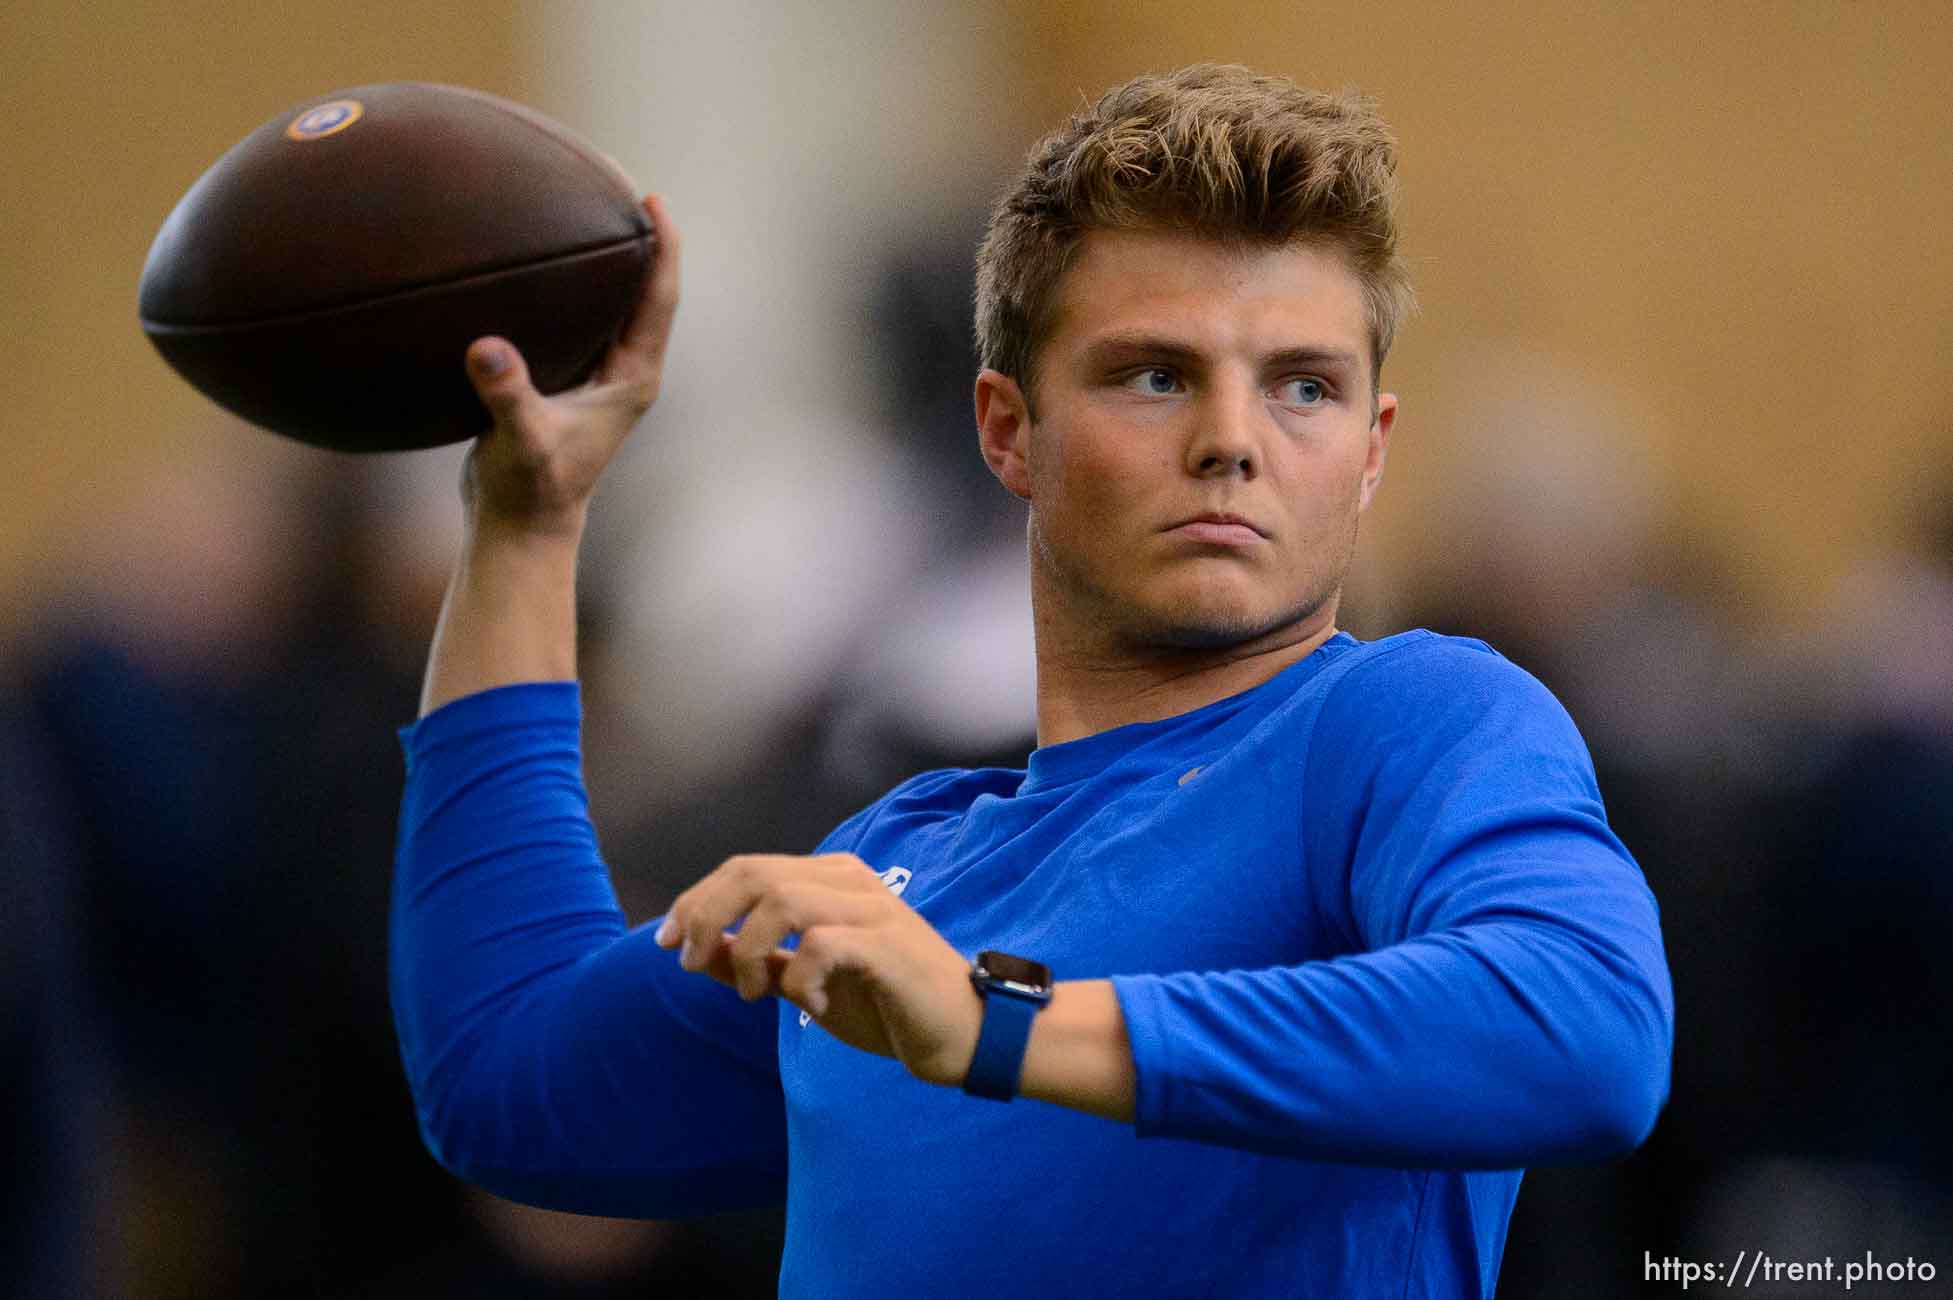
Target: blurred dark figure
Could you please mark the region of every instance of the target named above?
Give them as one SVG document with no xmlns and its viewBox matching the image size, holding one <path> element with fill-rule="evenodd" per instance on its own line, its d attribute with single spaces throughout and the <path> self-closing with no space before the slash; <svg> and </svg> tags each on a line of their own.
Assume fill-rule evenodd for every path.
<svg viewBox="0 0 1953 1300">
<path fill-rule="evenodd" d="M 1499 1286 L 1505 1298 L 1640 1295 L 1644 1250 L 1660 1256 L 1680 1251 L 1692 1199 L 1755 1121 L 1754 1078 L 1771 1047 L 1757 1034 L 1757 1009 L 1771 1002 L 1762 959 L 1773 937 L 1755 902 L 1767 890 L 1774 866 L 1767 827 L 1774 826 L 1780 755 L 1776 734 L 1759 735 L 1739 682 L 1739 646 L 1713 612 L 1727 599 L 1714 568 L 1667 532 L 1656 487 L 1645 467 L 1628 459 L 1631 401 L 1552 357 L 1495 349 L 1453 362 L 1485 391 L 1516 395 L 1475 409 L 1478 423 L 1444 431 L 1453 467 L 1432 533 L 1441 544 L 1424 572 L 1406 575 L 1409 601 L 1393 607 L 1397 623 L 1482 639 L 1536 676 L 1563 701 L 1589 745 L 1610 823 L 1639 862 L 1660 905 L 1676 995 L 1677 1039 L 1669 1104 L 1648 1143 L 1623 1163 L 1600 1168 L 1545 1168 L 1528 1171 L 1511 1223 Z"/>
<path fill-rule="evenodd" d="M 1712 1248 L 1743 1234 L 1756 1250 L 1800 1240 L 1806 1248 L 1936 1261 L 1940 1294 L 1953 1289 L 1953 1115 L 1953 1037 L 1946 1012 L 1953 1004 L 1953 493 L 1947 494 L 1919 547 L 1855 574 L 1841 608 L 1778 673 L 1780 698 L 1791 700 L 1795 751 L 1772 826 L 1758 828 L 1779 864 L 1759 915 L 1772 936 L 1760 978 L 1774 995 L 1753 1008 L 1767 1052 L 1752 1062 L 1750 1115 L 1736 1159 L 1704 1188 L 1695 1209 L 1697 1238 Z"/>
<path fill-rule="evenodd" d="M 1440 528 L 1449 548 L 1403 621 L 1485 640 L 1542 679 L 1567 705 L 1589 742 L 1611 823 L 1639 860 L 1661 905 L 1676 993 L 1677 1033 L 1671 1100 L 1648 1144 L 1620 1166 L 1530 1171 L 1514 1214 L 1501 1280 L 1501 1296 L 1626 1296 L 1673 1289 L 1643 1282 L 1645 1256 L 1729 1261 L 1745 1250 L 1784 1259 L 1953 1259 L 1953 1038 L 1944 1027 L 1953 987 L 1953 526 L 1943 526 L 1934 545 L 1850 584 L 1851 600 L 1799 647 L 1782 636 L 1747 646 L 1712 613 L 1734 601 L 1711 563 L 1667 533 L 1645 475 L 1609 450 L 1631 444 L 1611 433 L 1627 415 L 1578 379 L 1508 357 L 1487 387 L 1548 398 L 1488 415 L 1486 429 L 1464 432 L 1465 461 Z"/>
<path fill-rule="evenodd" d="M 74 847 L 75 931 L 105 1014 L 117 1102 L 118 1236 L 99 1248 L 119 1258 L 120 1295 L 152 1299 L 409 1293 L 419 1296 L 544 1295 L 561 1283 L 594 1295 L 661 1277 L 711 1277 L 720 1248 L 649 1225 L 573 1219 L 546 1232 L 551 1250 L 520 1250 L 530 1210 L 485 1211 L 423 1151 L 400 1067 L 387 997 L 385 931 L 393 833 L 403 772 L 394 730 L 415 716 L 420 672 L 452 553 L 458 516 L 456 459 L 442 458 L 425 493 L 426 458 L 341 459 L 286 448 L 254 433 L 231 431 L 235 459 L 177 468 L 154 484 L 138 515 L 105 522 L 102 551 L 45 626 L 31 659 L 27 699 L 65 835 Z"/>
<path fill-rule="evenodd" d="M 4 661 L 0 658 L 0 1130 L 0 1150 L 8 1153 L 0 1173 L 0 1295 L 72 1300 L 106 1294 L 109 1277 L 101 1241 L 107 1223 L 104 1067 L 99 1021 L 93 1012 L 74 939 L 74 861 L 57 830 L 53 789 L 41 765 L 42 752 Z"/>
<path fill-rule="evenodd" d="M 384 988 L 383 916 L 398 760 L 389 750 L 391 726 L 411 712 L 414 682 L 361 598 L 361 499 L 325 462 L 281 461 L 261 453 L 240 464 L 189 467 L 156 483 L 140 517 L 107 522 L 104 550 L 63 609 L 52 611 L 33 661 L 32 700 L 78 856 L 85 945 L 110 1027 L 119 1103 L 125 1267 L 130 1294 L 158 1297 L 267 1295 L 328 1289 L 420 1248 L 431 1222 L 445 1232 L 454 1215 L 452 1192 L 414 1149 L 414 1126 L 392 1058 Z"/>
</svg>

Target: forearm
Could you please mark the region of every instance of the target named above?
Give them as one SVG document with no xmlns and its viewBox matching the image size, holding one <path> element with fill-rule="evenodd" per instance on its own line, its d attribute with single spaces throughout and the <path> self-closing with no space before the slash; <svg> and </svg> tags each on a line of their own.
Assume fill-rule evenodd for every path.
<svg viewBox="0 0 1953 1300">
<path fill-rule="evenodd" d="M 1121 978 L 1117 983 L 1133 1041 L 1138 1079 L 1137 1122 L 1141 1135 L 1178 1137 L 1314 1159 L 1414 1167 L 1509 1168 L 1610 1158 L 1624 1154 L 1644 1138 L 1666 1093 L 1671 1031 L 1660 953 L 1597 945 L 1553 924 L 1504 921 L 1462 927 L 1360 955 L 1266 970 Z"/>
<path fill-rule="evenodd" d="M 581 530 L 527 531 L 474 520 L 452 577 L 434 635 L 420 708 L 422 717 L 454 699 L 496 687 L 525 682 L 573 680 L 577 673 L 576 620 L 576 570 Z"/>
<path fill-rule="evenodd" d="M 1158 1133 L 1336 1159 L 1441 1165 L 1498 1166 L 1609 1155 L 1640 1141 L 1666 1075 L 1665 1021 L 1655 992 L 1636 998 L 1634 973 L 1568 945 L 1534 946 L 1524 937 L 1487 931 L 1344 961 L 1285 969 L 1128 981 L 1135 1009 L 1146 1019 L 1152 1067 L 1147 1121 Z M 1139 1082 L 1125 1013 L 1113 980 L 1063 981 L 1033 1024 L 1020 1082 L 1020 1094 L 1124 1123 L 1139 1119 Z M 1514 998 L 1515 980 L 1542 999 Z M 1563 1014 L 1545 1018 L 1541 1005 L 1555 1003 Z"/>
<path fill-rule="evenodd" d="M 1019 1089 L 1023 1095 L 1122 1122 L 1131 1122 L 1135 1112 L 1136 1076 L 1124 1018 L 1111 980 L 1063 981 L 1055 986 L 1050 1004 L 1036 1016 L 1026 1052 Z"/>
</svg>

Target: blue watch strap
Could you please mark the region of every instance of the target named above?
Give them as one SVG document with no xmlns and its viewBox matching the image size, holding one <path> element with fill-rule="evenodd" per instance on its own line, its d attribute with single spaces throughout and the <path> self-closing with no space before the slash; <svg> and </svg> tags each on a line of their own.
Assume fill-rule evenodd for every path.
<svg viewBox="0 0 1953 1300">
<path fill-rule="evenodd" d="M 977 1046 L 963 1085 L 965 1093 L 994 1100 L 1009 1101 L 1017 1093 L 1033 1021 L 1044 1002 L 993 986 L 983 990 L 984 1010 Z"/>
</svg>

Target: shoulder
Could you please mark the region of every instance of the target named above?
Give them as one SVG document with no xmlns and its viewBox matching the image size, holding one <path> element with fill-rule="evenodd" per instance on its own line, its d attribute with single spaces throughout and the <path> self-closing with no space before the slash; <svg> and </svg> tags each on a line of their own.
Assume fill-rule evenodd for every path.
<svg viewBox="0 0 1953 1300">
<path fill-rule="evenodd" d="M 1344 677 L 1359 677 L 1369 680 L 1427 681 L 1452 676 L 1472 680 L 1533 681 L 1532 677 L 1483 640 L 1442 634 L 1423 629 L 1414 629 L 1371 641 L 1356 641 L 1339 662 Z"/>
<path fill-rule="evenodd" d="M 1343 670 L 1326 687 L 1312 739 L 1312 757 L 1319 762 L 1331 755 L 1339 765 L 1361 768 L 1363 755 L 1380 767 L 1402 769 L 1468 759 L 1462 748 L 1510 758 L 1528 752 L 1591 769 L 1584 741 L 1564 707 L 1539 680 L 1482 641 L 1419 630 L 1359 645 L 1342 659 Z"/>
<path fill-rule="evenodd" d="M 1401 714 L 1469 714 L 1477 711 L 1515 709 L 1564 717 L 1564 710 L 1543 683 L 1481 640 L 1443 635 L 1420 629 L 1356 645 L 1337 666 L 1343 670 L 1327 686 L 1324 710 L 1348 719 L 1381 721 Z"/>
</svg>

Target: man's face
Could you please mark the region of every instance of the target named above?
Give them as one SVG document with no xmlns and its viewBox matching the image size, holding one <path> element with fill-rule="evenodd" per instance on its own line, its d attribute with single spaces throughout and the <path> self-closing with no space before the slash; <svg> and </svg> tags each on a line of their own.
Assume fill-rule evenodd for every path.
<svg viewBox="0 0 1953 1300">
<path fill-rule="evenodd" d="M 1358 521 L 1381 476 L 1395 396 L 1374 397 L 1360 282 L 1335 252 L 1305 247 L 1223 243 L 1175 233 L 1093 231 L 1061 285 L 1053 330 L 1039 353 L 1034 420 L 1014 382 L 989 371 L 978 383 L 978 411 L 986 457 L 1009 488 L 1030 501 L 1034 588 L 1066 636 L 1119 653 L 1287 643 L 1328 625 L 1353 551 Z"/>
</svg>

